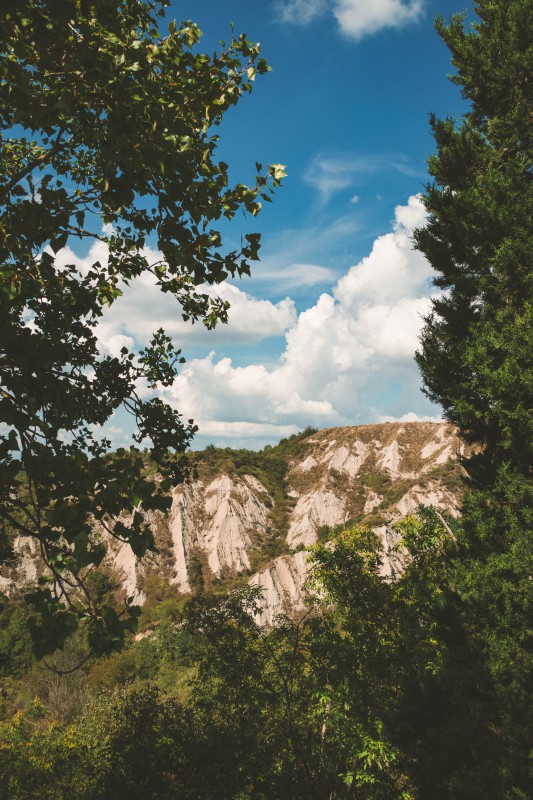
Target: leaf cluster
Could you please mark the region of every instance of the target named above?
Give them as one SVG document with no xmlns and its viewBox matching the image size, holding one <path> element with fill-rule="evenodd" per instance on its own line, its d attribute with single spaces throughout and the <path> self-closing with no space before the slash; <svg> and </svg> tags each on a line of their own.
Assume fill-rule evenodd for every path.
<svg viewBox="0 0 533 800">
<path fill-rule="evenodd" d="M 227 164 L 216 159 L 217 129 L 226 111 L 252 89 L 252 78 L 269 70 L 256 45 L 239 34 L 210 57 L 198 50 L 201 32 L 193 22 L 163 24 L 167 0 L 106 0 L 96 3 L 49 0 L 26 0 L 0 8 L 0 528 L 4 551 L 18 537 L 33 537 L 44 564 L 43 586 L 31 596 L 43 653 L 55 649 L 80 621 L 88 626 L 90 643 L 96 652 L 119 647 L 138 614 L 129 602 L 122 610 L 96 607 L 88 592 L 87 574 L 103 560 L 109 538 L 129 544 L 138 558 L 154 546 L 146 515 L 167 509 L 170 482 L 185 478 L 184 464 L 175 455 L 185 452 L 197 427 L 154 393 L 173 382 L 183 358 L 170 338 L 159 329 L 145 349 L 123 347 L 119 353 L 105 353 L 98 339 L 98 327 L 107 311 L 133 281 L 143 276 L 177 299 L 177 310 L 185 320 L 200 321 L 209 328 L 227 320 L 227 304 L 206 288 L 249 272 L 249 264 L 258 258 L 260 234 L 247 232 L 238 249 L 225 251 L 218 223 L 241 212 L 256 214 L 285 174 L 281 165 L 258 166 L 253 186 L 230 183 Z M 132 415 L 135 442 L 148 442 L 159 478 L 146 480 L 142 456 L 134 447 L 109 457 L 110 443 L 101 431 L 119 408 Z M 86 261 L 73 255 L 72 241 L 93 246 Z"/>
</svg>

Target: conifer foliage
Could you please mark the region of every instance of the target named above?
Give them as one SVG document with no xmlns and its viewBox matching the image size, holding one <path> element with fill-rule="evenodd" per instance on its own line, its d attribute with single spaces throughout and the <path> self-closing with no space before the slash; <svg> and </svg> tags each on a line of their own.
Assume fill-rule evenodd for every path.
<svg viewBox="0 0 533 800">
<path fill-rule="evenodd" d="M 527 0 L 481 0 L 473 6 L 479 19 L 468 29 L 463 16 L 455 16 L 447 27 L 440 19 L 436 26 L 452 53 L 456 74 L 452 77 L 470 106 L 462 121 L 431 119 L 438 152 L 429 160 L 432 181 L 423 197 L 430 217 L 427 225 L 414 238 L 437 272 L 436 284 L 446 290 L 434 303 L 424 329 L 418 359 L 428 395 L 444 407 L 447 418 L 459 425 L 462 435 L 482 446 L 480 454 L 465 465 L 471 480 L 447 591 L 453 600 L 457 637 L 450 649 L 450 673 L 459 692 L 447 710 L 447 740 L 463 740 L 464 754 L 448 764 L 448 792 L 457 780 L 459 765 L 463 759 L 462 793 L 448 796 L 508 798 L 526 798 L 533 787 L 529 750 L 532 732 L 531 683 L 533 679 L 533 567 L 532 404 L 533 368 L 533 249 L 531 231 L 533 216 L 532 158 L 533 154 L 533 8 Z"/>
<path fill-rule="evenodd" d="M 418 248 L 423 251 L 437 272 L 435 283 L 446 292 L 433 303 L 433 314 L 427 319 L 418 360 L 429 396 L 443 406 L 447 415 L 471 440 L 485 445 L 488 456 L 510 462 L 522 469 L 533 462 L 531 404 L 533 334 L 532 301 L 533 292 L 531 223 L 533 210 L 532 165 L 533 49 L 531 38 L 533 11 L 527 0 L 500 2 L 482 0 L 474 6 L 480 20 L 467 31 L 463 15 L 455 16 L 448 27 L 439 19 L 437 29 L 451 51 L 456 72 L 452 78 L 471 107 L 459 125 L 452 118 L 430 120 L 438 151 L 428 162 L 433 181 L 428 187 L 424 198 L 430 221 L 415 237 Z"/>
</svg>

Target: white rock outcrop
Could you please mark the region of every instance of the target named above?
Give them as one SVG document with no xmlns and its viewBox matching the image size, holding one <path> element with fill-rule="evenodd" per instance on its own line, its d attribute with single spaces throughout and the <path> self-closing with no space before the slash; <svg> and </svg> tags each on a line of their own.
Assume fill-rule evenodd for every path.
<svg viewBox="0 0 533 800">
<path fill-rule="evenodd" d="M 390 477 L 394 479 L 401 475 L 400 466 L 401 457 L 400 454 L 398 441 L 396 438 L 388 445 L 382 448 L 377 447 L 378 452 L 381 451 L 377 461 L 377 465 L 389 473 Z"/>
<path fill-rule="evenodd" d="M 272 625 L 278 615 L 297 615 L 305 611 L 306 606 L 303 588 L 310 568 L 307 559 L 307 554 L 304 550 L 291 555 L 286 555 L 278 557 L 266 568 L 262 570 L 251 578 L 250 585 L 258 587 L 262 592 L 262 598 L 260 602 L 260 610 L 256 617 L 257 622 L 262 625 Z"/>
<path fill-rule="evenodd" d="M 387 423 L 378 425 L 327 429 L 314 433 L 298 444 L 298 456 L 289 464 L 282 511 L 277 507 L 277 525 L 283 512 L 287 529 L 286 548 L 292 551 L 315 544 L 320 528 L 342 526 L 350 520 L 369 523 L 383 542 L 383 574 L 392 579 L 403 569 L 402 554 L 396 551 L 398 535 L 393 526 L 395 521 L 415 510 L 420 503 L 458 515 L 461 501 L 457 480 L 448 480 L 460 468 L 456 460 L 467 451 L 454 427 L 446 423 Z M 271 513 L 274 501 L 257 476 L 217 470 L 199 461 L 198 479 L 172 489 L 172 505 L 168 514 L 155 513 L 149 517 L 159 551 L 138 562 L 129 547 L 113 542 L 107 560 L 127 594 L 143 601 L 142 586 L 146 572 L 157 572 L 184 593 L 193 591 L 192 576 L 200 571 L 207 580 L 250 574 L 251 563 L 264 563 L 275 533 Z M 262 624 L 271 624 L 277 614 L 302 612 L 306 603 L 302 588 L 309 568 L 306 552 L 292 552 L 274 559 L 249 579 L 262 590 L 264 596 L 259 617 Z M 7 593 L 38 578 L 38 561 L 34 543 L 26 538 L 15 541 L 16 565 L 2 568 L 0 575 L 0 590 Z"/>
<path fill-rule="evenodd" d="M 382 544 L 382 549 L 383 553 L 382 558 L 383 563 L 380 571 L 382 576 L 388 579 L 393 580 L 397 578 L 401 573 L 405 567 L 406 561 L 406 552 L 398 548 L 398 544 L 400 540 L 400 536 L 395 528 L 389 525 L 384 525 L 373 528 L 374 533 L 378 536 Z"/>
<path fill-rule="evenodd" d="M 459 516 L 459 505 L 458 498 L 452 493 L 434 481 L 430 481 L 424 488 L 417 484 L 410 488 L 408 492 L 397 502 L 395 507 L 398 518 L 405 516 L 414 512 L 419 505 L 430 506 L 446 511 L 455 517 Z"/>
<path fill-rule="evenodd" d="M 362 442 L 356 441 L 351 449 L 345 446 L 341 446 L 334 449 L 332 456 L 328 453 L 324 460 L 328 462 L 328 466 L 330 470 L 334 469 L 353 478 L 357 476 L 368 455 L 369 447 Z"/>
<path fill-rule="evenodd" d="M 301 545 L 306 547 L 315 543 L 317 539 L 317 529 L 322 526 L 333 527 L 346 522 L 346 504 L 345 499 L 339 497 L 329 490 L 320 489 L 299 498 L 292 513 L 287 538 L 288 545 L 293 549 Z"/>
<path fill-rule="evenodd" d="M 204 558 L 212 574 L 218 577 L 225 571 L 232 574 L 250 570 L 249 553 L 256 538 L 266 537 L 268 530 L 268 508 L 265 501 L 269 498 L 266 490 L 254 476 L 237 476 L 222 474 L 207 483 L 197 482 L 192 486 L 175 489 L 170 518 L 168 522 L 175 558 L 174 581 L 183 592 L 189 589 L 188 571 L 187 566 L 193 554 Z"/>
<path fill-rule="evenodd" d="M 383 500 L 382 496 L 371 490 L 370 490 L 367 495 L 363 508 L 363 512 L 365 515 L 370 513 L 376 508 L 380 506 Z"/>
</svg>

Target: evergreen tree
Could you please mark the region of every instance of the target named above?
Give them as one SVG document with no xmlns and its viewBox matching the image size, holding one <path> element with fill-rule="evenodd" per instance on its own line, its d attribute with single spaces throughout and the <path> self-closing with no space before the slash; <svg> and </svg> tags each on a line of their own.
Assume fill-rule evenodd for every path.
<svg viewBox="0 0 533 800">
<path fill-rule="evenodd" d="M 433 314 L 427 319 L 418 360 L 429 396 L 444 407 L 447 417 L 460 426 L 462 434 L 483 445 L 487 456 L 523 469 L 533 462 L 531 402 L 533 333 L 531 300 L 533 287 L 531 226 L 533 206 L 532 173 L 533 44 L 531 38 L 533 10 L 528 0 L 483 0 L 475 5 L 480 20 L 467 32 L 462 15 L 453 17 L 449 27 L 439 20 L 436 27 L 451 51 L 457 72 L 452 78 L 472 106 L 458 126 L 452 118 L 430 120 L 438 150 L 428 163 L 433 180 L 423 197 L 430 217 L 427 226 L 415 234 L 416 244 L 437 271 L 436 285 L 446 290 L 433 304 Z"/>
<path fill-rule="evenodd" d="M 460 766 L 449 762 L 448 791 L 455 797 L 527 797 L 533 786 L 528 753 L 531 742 L 531 707 L 533 590 L 531 533 L 533 529 L 532 449 L 532 417 L 533 287 L 531 226 L 533 206 L 532 176 L 533 8 L 526 0 L 481 0 L 474 5 L 479 20 L 466 30 L 464 16 L 455 16 L 447 27 L 440 19 L 436 27 L 453 54 L 454 78 L 471 107 L 459 125 L 452 119 L 431 121 L 438 152 L 429 161 L 433 180 L 423 197 L 430 217 L 427 226 L 415 234 L 416 244 L 437 271 L 436 284 L 445 290 L 435 301 L 422 335 L 422 346 L 417 358 L 429 397 L 443 405 L 447 418 L 458 425 L 463 436 L 481 446 L 481 452 L 466 464 L 471 484 L 447 590 L 454 595 L 455 623 L 461 634 L 450 648 L 456 684 L 462 687 L 448 708 L 447 741 L 459 737 L 468 717 L 470 729 L 466 753 L 462 754 L 462 793 L 453 790 Z"/>
</svg>

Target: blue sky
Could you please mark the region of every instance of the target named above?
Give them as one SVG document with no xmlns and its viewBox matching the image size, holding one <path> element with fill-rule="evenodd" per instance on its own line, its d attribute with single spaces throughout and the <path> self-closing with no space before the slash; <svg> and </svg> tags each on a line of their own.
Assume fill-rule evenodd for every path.
<svg viewBox="0 0 533 800">
<path fill-rule="evenodd" d="M 458 90 L 445 78 L 452 70 L 448 51 L 433 29 L 435 15 L 447 17 L 465 7 L 441 0 L 194 0 L 175 1 L 167 16 L 197 21 L 204 34 L 201 45 L 209 53 L 230 37 L 230 24 L 260 46 L 273 71 L 256 79 L 254 91 L 228 113 L 220 130 L 219 158 L 229 163 L 232 179 L 253 182 L 256 162 L 286 164 L 287 177 L 283 186 L 255 220 L 241 217 L 225 231 L 227 246 L 251 229 L 262 233 L 262 259 L 249 279 L 222 286 L 220 293 L 233 302 L 229 326 L 210 332 L 181 323 L 178 310 L 147 281 L 132 286 L 99 328 L 102 345 L 111 353 L 125 343 L 139 347 L 161 323 L 172 334 L 188 360 L 174 386 L 161 394 L 200 426 L 196 447 L 210 443 L 258 448 L 309 425 L 322 427 L 400 419 L 438 418 L 441 412 L 422 395 L 414 356 L 423 313 L 428 311 L 432 271 L 421 255 L 413 252 L 409 240 L 413 228 L 423 223 L 423 209 L 417 197 L 427 180 L 426 159 L 434 149 L 428 123 L 429 113 L 459 115 L 465 109 Z M 112 423 L 115 444 L 125 444 L 126 422 L 119 414 Z"/>
</svg>

